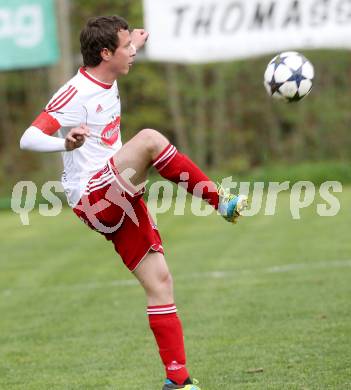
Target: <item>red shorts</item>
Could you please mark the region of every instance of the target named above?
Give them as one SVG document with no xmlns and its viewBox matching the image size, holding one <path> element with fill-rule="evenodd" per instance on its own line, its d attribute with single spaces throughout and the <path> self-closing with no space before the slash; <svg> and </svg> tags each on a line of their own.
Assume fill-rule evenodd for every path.
<svg viewBox="0 0 351 390">
<path fill-rule="evenodd" d="M 151 250 L 163 253 L 162 240 L 143 199 L 144 189 L 134 194 L 134 188 L 119 175 L 111 159 L 102 170 L 92 177 L 87 185 L 85 192 L 77 206 L 73 210 L 78 217 L 85 222 L 88 226 L 104 235 L 107 240 L 112 241 L 116 250 L 121 256 L 123 261 L 130 271 L 134 271 L 147 254 Z"/>
</svg>

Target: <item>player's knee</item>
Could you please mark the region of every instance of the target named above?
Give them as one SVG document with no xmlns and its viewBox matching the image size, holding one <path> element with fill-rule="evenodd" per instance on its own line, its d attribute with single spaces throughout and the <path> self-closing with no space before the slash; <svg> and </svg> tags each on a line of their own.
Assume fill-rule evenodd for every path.
<svg viewBox="0 0 351 390">
<path fill-rule="evenodd" d="M 144 129 L 140 131 L 139 130 L 138 136 L 141 142 L 151 155 L 153 155 L 159 152 L 160 148 L 162 148 L 162 147 L 164 143 L 164 136 L 156 130 L 152 129 Z"/>
<path fill-rule="evenodd" d="M 165 271 L 161 273 L 160 274 L 157 279 L 157 283 L 159 287 L 159 288 L 166 289 L 172 288 L 173 284 L 173 281 L 171 273 L 169 271 Z"/>
<path fill-rule="evenodd" d="M 173 280 L 172 276 L 170 272 L 166 272 L 163 276 L 161 282 L 167 290 L 172 289 L 173 287 Z"/>
<path fill-rule="evenodd" d="M 167 292 L 171 292 L 173 289 L 173 280 L 172 276 L 169 271 L 167 271 L 160 273 L 157 277 L 155 283 L 153 283 L 150 293 L 154 295 L 158 295 L 161 294 L 161 295 Z"/>
</svg>

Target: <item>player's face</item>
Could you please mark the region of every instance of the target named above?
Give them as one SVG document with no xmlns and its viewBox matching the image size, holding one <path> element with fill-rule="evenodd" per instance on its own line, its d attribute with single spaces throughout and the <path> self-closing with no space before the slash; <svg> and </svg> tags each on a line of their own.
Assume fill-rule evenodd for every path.
<svg viewBox="0 0 351 390">
<path fill-rule="evenodd" d="M 111 63 L 112 67 L 117 76 L 124 75 L 128 74 L 129 70 L 133 64 L 135 58 L 136 52 L 135 48 L 132 44 L 130 33 L 128 30 L 122 30 L 118 32 L 119 45 L 114 54 Z"/>
</svg>

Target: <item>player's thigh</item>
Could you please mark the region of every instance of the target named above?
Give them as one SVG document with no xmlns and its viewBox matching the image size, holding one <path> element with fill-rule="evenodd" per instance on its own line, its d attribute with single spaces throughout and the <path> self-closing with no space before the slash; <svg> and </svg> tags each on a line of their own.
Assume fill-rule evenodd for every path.
<svg viewBox="0 0 351 390">
<path fill-rule="evenodd" d="M 150 251 L 136 269 L 133 273 L 145 290 L 148 297 L 148 304 L 153 305 L 159 305 L 172 303 L 174 301 L 173 292 L 173 280 L 163 253 Z"/>
<path fill-rule="evenodd" d="M 123 175 L 126 170 L 132 170 L 133 174 L 131 180 L 134 185 L 138 185 L 145 181 L 147 177 L 147 172 L 150 165 L 150 160 L 146 151 L 142 144 L 140 139 L 136 136 L 122 146 L 122 148 L 118 151 L 114 157 L 114 163 L 119 173 Z M 129 172 L 127 175 L 130 176 Z"/>
<path fill-rule="evenodd" d="M 154 158 L 167 146 L 169 142 L 162 134 L 155 130 L 151 129 L 144 129 L 139 132 L 119 150 L 114 157 L 114 162 L 117 169 L 122 175 L 125 170 L 132 169 L 135 173 L 131 180 L 134 185 L 140 184 L 146 180 L 148 171 Z"/>
</svg>

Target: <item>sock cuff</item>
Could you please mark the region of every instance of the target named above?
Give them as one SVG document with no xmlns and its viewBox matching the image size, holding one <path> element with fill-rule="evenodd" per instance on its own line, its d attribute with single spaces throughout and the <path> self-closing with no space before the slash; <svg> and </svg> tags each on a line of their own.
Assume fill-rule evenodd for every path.
<svg viewBox="0 0 351 390">
<path fill-rule="evenodd" d="M 150 315 L 160 315 L 176 313 L 177 311 L 176 305 L 174 304 L 168 304 L 166 305 L 152 306 L 148 306 L 147 309 L 147 314 Z"/>
<path fill-rule="evenodd" d="M 177 154 L 177 150 L 175 146 L 171 144 L 169 144 L 156 158 L 152 163 L 153 166 L 159 171 L 163 169 L 175 156 Z"/>
</svg>

